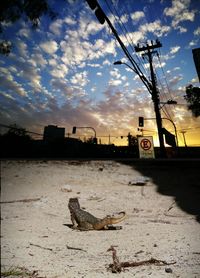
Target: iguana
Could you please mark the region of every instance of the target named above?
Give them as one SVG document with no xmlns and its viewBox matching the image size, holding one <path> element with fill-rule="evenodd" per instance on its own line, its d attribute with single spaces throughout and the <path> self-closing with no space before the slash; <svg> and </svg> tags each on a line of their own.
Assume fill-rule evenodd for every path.
<svg viewBox="0 0 200 278">
<path fill-rule="evenodd" d="M 116 223 L 120 222 L 125 219 L 126 215 L 126 213 L 124 212 L 120 212 L 121 216 L 119 217 L 106 216 L 105 218 L 101 219 L 94 216 L 88 212 L 80 208 L 80 204 L 79 203 L 78 198 L 70 198 L 69 201 L 68 206 L 70 213 L 73 226 L 72 228 L 82 230 L 95 230 L 108 229 L 108 225 L 116 224 Z"/>
</svg>

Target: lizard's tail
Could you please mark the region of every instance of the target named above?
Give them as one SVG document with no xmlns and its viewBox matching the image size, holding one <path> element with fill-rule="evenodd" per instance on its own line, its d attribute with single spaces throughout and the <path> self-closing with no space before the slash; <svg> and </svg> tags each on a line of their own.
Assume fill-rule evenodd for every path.
<svg viewBox="0 0 200 278">
<path fill-rule="evenodd" d="M 106 216 L 106 217 L 102 219 L 97 223 L 94 225 L 94 229 L 99 230 L 105 227 L 105 226 L 114 224 L 118 223 L 122 221 L 126 218 L 126 214 L 123 210 L 123 212 L 118 213 L 122 215 L 119 217 Z"/>
<path fill-rule="evenodd" d="M 118 213 L 122 216 L 117 217 L 113 217 L 107 216 L 107 218 L 109 222 L 108 224 L 114 224 L 118 223 L 122 221 L 126 218 L 126 213 L 123 211 Z"/>
</svg>

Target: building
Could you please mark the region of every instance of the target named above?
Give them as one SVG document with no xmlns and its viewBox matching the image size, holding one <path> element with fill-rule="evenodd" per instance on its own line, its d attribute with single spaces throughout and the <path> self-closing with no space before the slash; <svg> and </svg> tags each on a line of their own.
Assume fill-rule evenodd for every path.
<svg viewBox="0 0 200 278">
<path fill-rule="evenodd" d="M 192 49 L 193 57 L 193 58 L 195 65 L 197 73 L 199 80 L 200 83 L 200 48 L 195 48 L 197 49 Z"/>
<path fill-rule="evenodd" d="M 65 128 L 61 128 L 53 125 L 49 125 L 44 127 L 43 140 L 46 141 L 53 141 L 63 139 L 64 141 L 65 133 Z"/>
</svg>

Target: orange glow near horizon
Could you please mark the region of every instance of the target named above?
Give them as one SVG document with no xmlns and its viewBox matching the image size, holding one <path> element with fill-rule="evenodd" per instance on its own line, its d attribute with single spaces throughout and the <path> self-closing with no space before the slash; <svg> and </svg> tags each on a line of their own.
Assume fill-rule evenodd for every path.
<svg viewBox="0 0 200 278">
<path fill-rule="evenodd" d="M 120 137 L 122 136 L 110 136 L 110 138 L 108 134 L 108 136 L 100 137 L 102 136 L 98 137 L 99 141 L 102 144 L 113 144 L 117 146 L 128 146 L 128 141 L 127 136 L 123 136 L 123 138 Z M 200 132 L 193 133 L 187 132 L 184 134 L 185 136 L 186 145 L 189 147 L 200 147 Z M 152 134 L 143 133 L 145 134 L 142 136 L 153 136 L 153 138 L 154 146 L 157 147 L 159 146 L 159 141 L 158 136 L 156 133 Z M 178 144 L 180 147 L 184 147 L 185 146 L 184 139 L 182 133 L 178 133 Z M 164 144 L 167 146 L 170 146 L 166 144 Z M 138 135 L 142 135 L 140 134 L 138 133 Z"/>
</svg>

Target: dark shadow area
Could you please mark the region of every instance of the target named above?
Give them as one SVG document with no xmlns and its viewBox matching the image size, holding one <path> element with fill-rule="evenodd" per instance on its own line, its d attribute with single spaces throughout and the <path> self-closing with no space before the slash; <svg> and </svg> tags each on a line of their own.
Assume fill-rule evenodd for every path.
<svg viewBox="0 0 200 278">
<path fill-rule="evenodd" d="M 164 195 L 173 196 L 176 203 L 182 210 L 192 215 L 196 216 L 196 221 L 200 222 L 200 159 L 179 159 L 174 159 L 167 160 L 157 159 L 155 160 L 145 160 L 123 161 L 118 161 L 121 163 L 132 166 L 134 169 L 139 171 L 142 175 L 150 177 L 157 186 L 157 192 Z"/>
<path fill-rule="evenodd" d="M 36 159 L 65 159 L 78 158 L 101 159 L 121 159 L 125 158 L 130 159 L 134 159 L 139 158 L 139 152 L 138 145 L 136 144 L 132 146 L 116 146 L 113 144 L 100 144 L 84 142 L 78 139 L 71 138 L 57 139 L 47 141 L 43 140 L 34 140 L 27 136 L 19 136 L 15 134 L 9 134 L 5 136 L 0 136 L 1 158 L 5 159 L 6 158 L 17 159 L 21 158 Z M 166 148 L 168 158 L 172 158 L 176 157 L 183 158 L 200 158 L 200 147 L 179 147 L 178 154 L 177 154 L 172 147 Z M 154 148 L 156 158 L 160 158 L 160 149 L 157 147 Z"/>
<path fill-rule="evenodd" d="M 107 228 L 104 228 L 100 230 L 94 230 L 97 231 L 105 231 L 114 230 L 118 230 L 122 229 L 122 226 L 116 226 L 108 225 Z M 79 229 L 74 229 L 72 224 L 64 224 L 62 225 L 66 226 L 71 229 L 75 230 L 79 230 L 80 231 Z M 90 231 L 94 231 L 92 230 L 87 230 Z"/>
<path fill-rule="evenodd" d="M 1 158 L 32 158 L 38 159 L 45 158 L 50 159 L 54 158 L 58 159 L 81 158 L 133 158 L 137 158 L 139 155 L 137 146 L 130 147 L 126 146 L 104 145 L 100 144 L 86 143 L 80 140 L 72 138 L 59 139 L 50 141 L 40 140 L 31 140 L 30 138 L 18 137 L 17 136 L 13 137 L 4 136 L 0 136 L 1 152 Z"/>
</svg>

